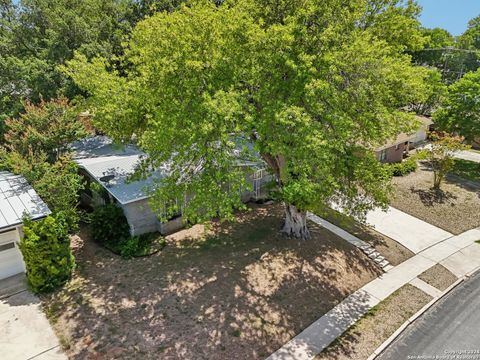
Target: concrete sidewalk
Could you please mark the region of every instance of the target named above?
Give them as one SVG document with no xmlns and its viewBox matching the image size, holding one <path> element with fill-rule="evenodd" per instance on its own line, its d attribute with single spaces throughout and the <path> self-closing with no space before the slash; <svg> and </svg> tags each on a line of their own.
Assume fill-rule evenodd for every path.
<svg viewBox="0 0 480 360">
<path fill-rule="evenodd" d="M 399 288 L 408 283 L 424 288 L 426 284 L 417 280 L 417 276 L 429 268 L 439 263 L 459 277 L 463 276 L 480 267 L 480 245 L 474 242 L 480 239 L 480 227 L 466 232 L 460 235 L 447 238 L 430 247 L 425 249 L 406 261 L 388 271 L 383 275 L 367 284 L 345 299 L 338 305 L 312 324 L 290 341 L 267 358 L 267 360 L 308 360 L 312 359 L 360 318 L 370 309 L 386 298 Z"/>
<path fill-rule="evenodd" d="M 34 295 L 26 290 L 20 291 L 11 284 L 12 279 L 6 279 L 9 281 L 0 282 L 0 288 L 6 289 L 8 285 L 9 289 L 15 288 L 15 292 L 11 295 L 7 296 L 0 300 L 0 358 L 3 360 L 48 360 L 62 360 L 67 359 L 60 348 L 58 340 L 41 308 L 40 300 Z M 20 283 L 18 289 L 22 286 Z"/>
<path fill-rule="evenodd" d="M 366 220 L 367 224 L 372 225 L 375 230 L 385 235 L 398 242 L 416 254 L 444 240 L 453 236 L 453 234 L 403 212 L 393 207 L 389 207 L 386 213 L 380 209 L 370 211 L 367 215 Z"/>
</svg>

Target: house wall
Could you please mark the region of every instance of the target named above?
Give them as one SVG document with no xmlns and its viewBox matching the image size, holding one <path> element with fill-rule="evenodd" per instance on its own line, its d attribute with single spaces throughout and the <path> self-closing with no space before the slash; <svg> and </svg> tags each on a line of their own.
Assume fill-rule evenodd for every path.
<svg viewBox="0 0 480 360">
<path fill-rule="evenodd" d="M 405 143 L 401 143 L 388 148 L 387 148 L 381 151 L 377 151 L 376 154 L 378 160 L 383 162 L 386 163 L 392 163 L 401 162 L 403 159 L 403 154 L 406 149 L 406 147 Z M 386 151 L 385 157 L 382 161 L 381 159 L 381 155 L 382 151 Z"/>
<path fill-rule="evenodd" d="M 148 200 L 146 199 L 141 200 L 126 204 L 120 206 L 123 210 L 129 224 L 130 228 L 130 232 L 133 236 L 151 232 L 157 231 L 158 224 L 158 220 L 156 216 L 152 211 L 148 205 Z"/>
</svg>

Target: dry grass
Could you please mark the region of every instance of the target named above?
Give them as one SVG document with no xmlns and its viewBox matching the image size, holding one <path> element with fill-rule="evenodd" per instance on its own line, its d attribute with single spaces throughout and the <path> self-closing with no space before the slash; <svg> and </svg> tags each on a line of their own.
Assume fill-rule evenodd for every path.
<svg viewBox="0 0 480 360">
<path fill-rule="evenodd" d="M 448 178 L 442 185 L 442 191 L 438 192 L 431 189 L 433 173 L 423 166 L 415 172 L 403 177 L 394 178 L 394 182 L 396 189 L 396 193 L 391 205 L 396 208 L 454 234 L 459 234 L 470 229 L 480 226 L 480 183 L 476 183 L 471 181 L 464 181 L 459 178 Z"/>
<path fill-rule="evenodd" d="M 429 295 L 409 284 L 406 284 L 370 311 L 336 340 L 331 345 L 315 358 L 315 360 L 361 360 L 366 359 L 390 336 L 409 318 L 413 315 L 432 299 Z"/>
<path fill-rule="evenodd" d="M 424 281 L 438 289 L 442 291 L 445 290 L 457 280 L 456 276 L 443 266 L 438 263 L 418 276 L 418 278 Z"/>
<path fill-rule="evenodd" d="M 351 218 L 344 215 L 336 211 L 330 209 L 329 211 L 323 210 L 319 216 L 343 229 L 353 235 L 370 244 L 378 251 L 394 266 L 403 262 L 414 255 L 411 251 L 399 243 L 388 237 L 376 231 L 371 227 L 360 223 Z"/>
<path fill-rule="evenodd" d="M 312 240 L 307 242 L 284 238 L 278 231 L 282 222 L 282 210 L 278 205 L 266 206 L 255 206 L 248 212 L 239 214 L 237 223 L 213 223 L 206 229 L 200 225 L 167 237 L 168 244 L 163 251 L 150 257 L 124 260 L 97 246 L 89 240 L 85 232 L 75 240 L 77 261 L 79 268 L 72 281 L 62 290 L 43 298 L 45 310 L 55 320 L 53 326 L 57 333 L 70 346 L 66 350 L 68 357 L 76 359 L 138 358 L 147 359 L 263 359 L 329 310 L 351 293 L 379 275 L 380 271 L 356 248 L 324 229 L 312 226 Z"/>
</svg>

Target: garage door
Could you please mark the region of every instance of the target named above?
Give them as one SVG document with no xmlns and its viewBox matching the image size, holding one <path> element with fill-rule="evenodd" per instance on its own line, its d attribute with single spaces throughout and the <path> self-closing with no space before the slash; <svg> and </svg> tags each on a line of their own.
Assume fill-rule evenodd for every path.
<svg viewBox="0 0 480 360">
<path fill-rule="evenodd" d="M 19 241 L 19 237 L 18 232 L 16 230 L 0 233 L 0 279 L 8 277 L 25 271 L 23 259 L 17 243 Z"/>
</svg>

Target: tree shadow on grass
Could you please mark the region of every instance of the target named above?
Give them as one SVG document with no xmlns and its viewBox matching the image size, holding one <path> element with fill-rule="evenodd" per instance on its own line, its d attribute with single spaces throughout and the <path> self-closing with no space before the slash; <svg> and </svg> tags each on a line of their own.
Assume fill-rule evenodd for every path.
<svg viewBox="0 0 480 360">
<path fill-rule="evenodd" d="M 439 204 L 443 204 L 450 203 L 452 207 L 455 205 L 455 201 L 458 197 L 456 195 L 448 191 L 444 191 L 440 189 L 419 189 L 412 186 L 410 189 L 411 192 L 417 194 L 422 203 L 426 206 L 431 207 Z"/>
<path fill-rule="evenodd" d="M 284 238 L 278 231 L 282 223 L 282 209 L 277 205 L 261 205 L 239 214 L 237 222 L 213 223 L 205 235 L 188 229 L 169 239 L 169 244 L 162 252 L 147 258 L 124 260 L 103 250 L 87 238 L 76 256 L 80 269 L 70 284 L 64 289 L 44 299 L 45 307 L 55 314 L 57 332 L 64 332 L 70 346 L 66 353 L 72 358 L 220 359 L 258 359 L 266 357 L 357 289 L 380 274 L 380 270 L 360 251 L 325 229 L 311 225 L 312 238 L 309 242 Z M 360 302 L 351 307 L 366 306 Z"/>
</svg>

